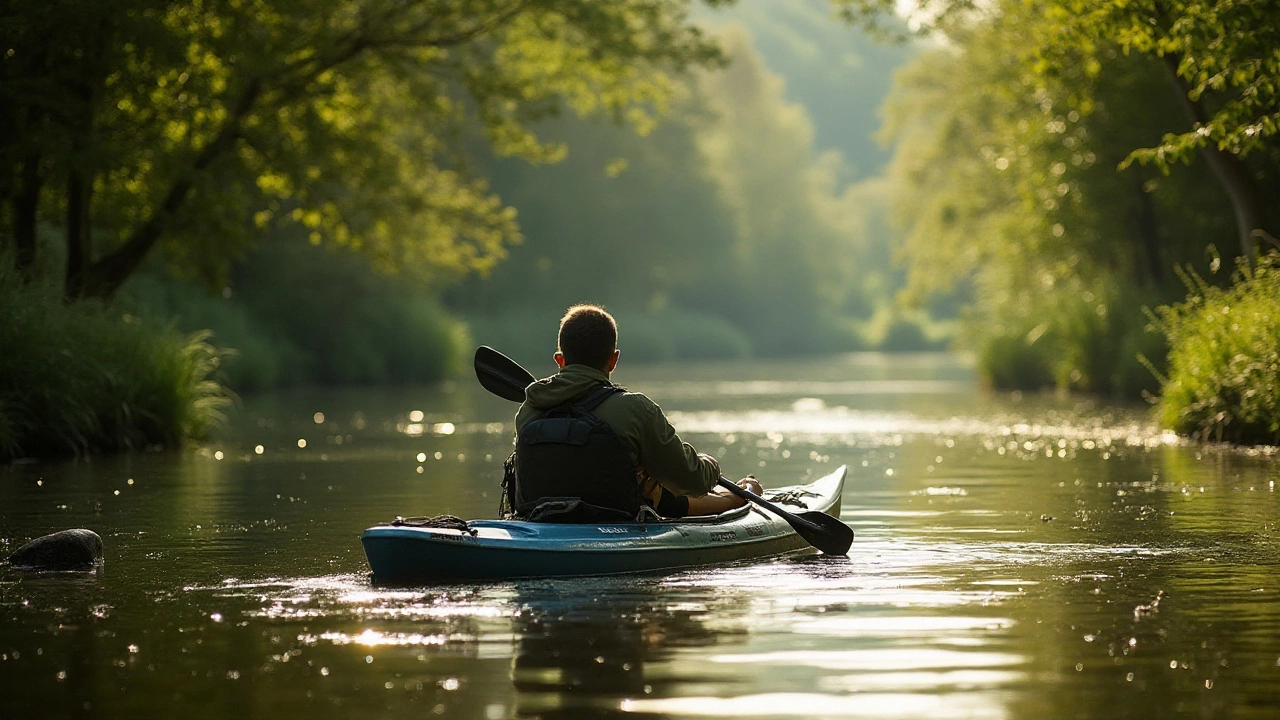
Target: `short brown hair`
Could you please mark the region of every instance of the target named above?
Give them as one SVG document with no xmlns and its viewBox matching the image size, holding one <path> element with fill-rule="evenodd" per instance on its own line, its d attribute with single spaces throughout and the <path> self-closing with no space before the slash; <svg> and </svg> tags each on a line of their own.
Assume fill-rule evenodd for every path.
<svg viewBox="0 0 1280 720">
<path fill-rule="evenodd" d="M 613 317 L 599 305 L 579 304 L 569 308 L 561 319 L 558 337 L 558 351 L 564 356 L 566 364 L 581 364 L 603 370 L 617 347 L 617 326 Z"/>
</svg>

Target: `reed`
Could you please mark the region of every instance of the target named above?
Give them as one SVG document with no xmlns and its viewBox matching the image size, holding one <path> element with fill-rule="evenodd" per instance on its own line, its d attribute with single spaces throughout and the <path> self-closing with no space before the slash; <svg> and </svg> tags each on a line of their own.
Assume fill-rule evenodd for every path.
<svg viewBox="0 0 1280 720">
<path fill-rule="evenodd" d="M 220 425 L 233 398 L 218 379 L 217 373 L 223 354 L 211 344 L 206 333 L 184 334 L 94 302 L 65 302 L 53 283 L 21 281 L 4 258 L 0 258 L 0 397 L 0 459 L 76 455 L 174 445 L 205 436 Z"/>
</svg>

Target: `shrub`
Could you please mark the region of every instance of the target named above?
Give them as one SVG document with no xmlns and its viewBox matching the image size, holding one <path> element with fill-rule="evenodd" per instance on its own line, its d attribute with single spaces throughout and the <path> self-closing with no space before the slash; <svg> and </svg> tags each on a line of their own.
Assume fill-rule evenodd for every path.
<svg viewBox="0 0 1280 720">
<path fill-rule="evenodd" d="M 1190 293 L 1184 302 L 1158 308 L 1156 325 L 1169 340 L 1168 371 L 1158 409 L 1163 426 L 1193 437 L 1247 444 L 1280 444 L 1280 307 L 1280 255 L 1272 254 L 1260 260 L 1256 268 L 1242 267 L 1232 288 L 1211 287 L 1195 276 L 1187 276 Z"/>
<path fill-rule="evenodd" d="M 462 373 L 471 345 L 466 325 L 450 315 L 430 293 L 401 280 L 376 275 L 361 255 L 314 247 L 303 241 L 279 238 L 238 269 L 228 289 L 216 295 L 199 286 L 169 278 L 152 269 L 137 276 L 125 287 L 125 299 L 138 314 L 158 323 L 171 323 L 184 332 L 210 331 L 220 346 L 232 349 L 223 366 L 224 382 L 244 393 L 291 385 L 411 383 L 433 381 Z"/>
<path fill-rule="evenodd" d="M 122 290 L 120 302 L 150 322 L 165 325 L 171 324 L 178 330 L 188 333 L 207 332 L 225 351 L 220 371 L 224 383 L 242 392 L 265 390 L 282 384 L 290 370 L 302 363 L 301 352 L 287 338 L 271 334 L 250 314 L 249 309 L 235 299 L 212 295 L 199 286 L 174 280 L 154 271 L 149 270 L 136 274 Z"/>
<path fill-rule="evenodd" d="M 281 351 L 279 384 L 379 384 L 435 381 L 462 372 L 471 351 L 467 326 L 447 312 L 430 292 L 408 282 L 376 274 L 364 257 L 347 250 L 313 247 L 304 240 L 283 238 L 263 248 L 235 274 L 233 300 L 269 337 L 276 338 Z"/>
<path fill-rule="evenodd" d="M 965 341 L 976 350 L 978 371 L 996 388 L 1031 390 L 1052 387 L 1063 390 L 1132 399 L 1156 388 L 1157 379 L 1142 363 L 1140 357 L 1162 357 L 1163 340 L 1156 334 L 1148 332 L 1144 307 L 1154 304 L 1154 290 L 1108 286 L 1086 288 L 1078 286 L 1056 289 L 1036 297 L 1026 297 L 1022 303 L 1011 302 L 982 317 L 1002 317 L 1001 322 L 983 322 L 971 317 L 966 322 Z"/>
<path fill-rule="evenodd" d="M 1037 343 L 1034 334 L 1030 335 L 1026 332 L 991 335 L 980 344 L 976 363 L 979 373 L 990 386 L 1001 389 L 1039 389 L 1053 386 L 1052 360 L 1047 343 Z"/>
<path fill-rule="evenodd" d="M 183 335 L 169 327 L 154 325 L 95 302 L 66 303 L 52 283 L 20 281 L 7 258 L 0 257 L 0 366 L 0 457 L 67 455 L 142 448 L 158 444 L 172 445 L 203 436 L 218 426 L 232 397 L 215 378 L 221 355 L 203 334 Z"/>
<path fill-rule="evenodd" d="M 946 347 L 949 333 L 945 325 L 931 321 L 925 313 L 918 311 L 909 311 L 887 304 L 878 308 L 871 318 L 864 323 L 860 333 L 866 346 L 885 352 L 916 352 L 942 350 Z"/>
</svg>

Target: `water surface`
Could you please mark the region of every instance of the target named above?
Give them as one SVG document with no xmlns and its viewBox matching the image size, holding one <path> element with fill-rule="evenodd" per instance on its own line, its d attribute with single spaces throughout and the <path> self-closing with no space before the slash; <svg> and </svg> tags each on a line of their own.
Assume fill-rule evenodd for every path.
<svg viewBox="0 0 1280 720">
<path fill-rule="evenodd" d="M 802 482 L 844 464 L 850 468 L 842 518 L 858 532 L 849 558 L 800 557 L 639 577 L 385 588 L 371 586 L 357 538 L 362 528 L 403 515 L 493 516 L 514 407 L 463 381 L 434 387 L 292 393 L 245 400 L 230 437 L 193 451 L 0 468 L 0 553 L 49 530 L 85 526 L 103 535 L 107 559 L 98 573 L 32 574 L 0 569 L 0 717 L 375 717 L 1173 718 L 1272 718 L 1280 715 L 1280 596 L 1275 459 L 1267 452 L 1185 445 L 1153 428 L 1143 407 L 1116 409 L 1075 400 L 986 394 L 963 363 L 949 356 L 858 356 L 817 361 L 622 368 L 616 378 L 659 400 L 687 440 L 718 456 L 729 475 L 755 474 L 770 486 Z"/>
</svg>

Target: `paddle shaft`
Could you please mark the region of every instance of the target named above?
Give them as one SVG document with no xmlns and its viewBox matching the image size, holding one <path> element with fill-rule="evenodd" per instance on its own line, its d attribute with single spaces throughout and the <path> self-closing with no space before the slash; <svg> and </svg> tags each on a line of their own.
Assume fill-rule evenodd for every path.
<svg viewBox="0 0 1280 720">
<path fill-rule="evenodd" d="M 803 525 L 816 532 L 824 532 L 823 528 L 805 518 L 796 515 L 784 509 L 770 501 L 731 481 L 722 475 L 718 481 L 718 485 L 728 490 L 732 493 L 743 499 L 761 506 L 786 520 L 794 526 L 798 523 Z"/>
</svg>

